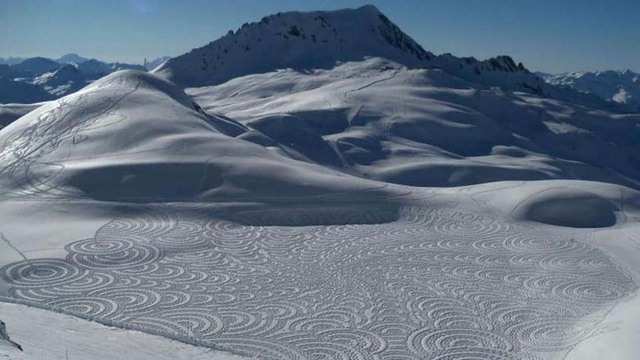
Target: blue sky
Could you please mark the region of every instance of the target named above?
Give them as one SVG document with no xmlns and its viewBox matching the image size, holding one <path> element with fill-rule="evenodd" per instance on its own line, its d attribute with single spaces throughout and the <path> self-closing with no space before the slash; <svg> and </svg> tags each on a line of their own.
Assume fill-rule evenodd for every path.
<svg viewBox="0 0 640 360">
<path fill-rule="evenodd" d="M 438 54 L 448 52 L 461 56 L 484 58 L 507 53 L 531 69 L 554 72 L 573 70 L 632 69 L 640 72 L 640 0 L 370 0 L 363 1 L 353 0 L 237 0 L 233 1 L 199 0 L 0 0 L 0 57 L 37 55 L 55 57 L 71 52 L 106 60 L 141 63 L 145 57 L 149 59 L 163 55 L 175 56 L 214 40 L 246 22 L 255 21 L 266 15 L 280 11 L 330 9 L 358 6 L 369 3 L 375 5 L 426 49 Z"/>
</svg>

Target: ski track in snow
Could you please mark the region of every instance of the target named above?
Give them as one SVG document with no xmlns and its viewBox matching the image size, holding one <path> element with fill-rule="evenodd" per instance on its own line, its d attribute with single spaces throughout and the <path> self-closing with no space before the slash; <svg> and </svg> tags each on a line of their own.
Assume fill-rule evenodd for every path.
<svg viewBox="0 0 640 360">
<path fill-rule="evenodd" d="M 76 144 L 87 139 L 87 135 L 77 135 L 84 130 L 95 130 L 99 129 L 94 124 L 104 117 L 111 115 L 118 115 L 116 107 L 119 103 L 137 90 L 140 84 L 136 84 L 134 88 L 126 92 L 116 99 L 108 99 L 103 103 L 104 107 L 97 116 L 85 119 L 81 124 L 65 120 L 74 112 L 68 110 L 68 105 L 65 99 L 58 100 L 58 106 L 38 117 L 38 121 L 0 146 L 0 157 L 11 157 L 15 158 L 0 170 L 0 175 L 4 175 L 7 182 L 12 182 L 16 179 L 27 179 L 29 186 L 21 191 L 21 195 L 33 195 L 37 194 L 48 195 L 52 193 L 61 193 L 46 180 L 42 181 L 31 176 L 31 166 L 36 165 L 57 166 L 61 172 L 65 167 L 63 164 L 38 161 L 41 157 L 54 151 L 59 147 L 61 142 L 69 138 Z M 87 94 L 80 94 L 76 105 L 80 113 L 85 112 Z M 39 145 L 33 145 L 46 136 L 50 136 L 51 140 L 43 142 Z M 119 115 L 118 121 L 123 121 L 126 117 Z M 107 126 L 114 125 L 112 120 Z M 25 154 L 24 149 L 30 149 Z M 58 126 L 61 122 L 65 126 Z"/>
<path fill-rule="evenodd" d="M 1 278 L 9 285 L 8 297 L 15 301 L 113 324 L 267 359 L 457 359 L 461 358 L 540 359 L 543 353 L 563 353 L 582 340 L 608 329 L 598 325 L 609 310 L 637 289 L 637 283 L 601 251 L 583 243 L 544 232 L 531 225 L 510 223 L 485 211 L 462 209 L 449 205 L 404 208 L 398 221 L 388 224 L 313 226 L 253 226 L 222 220 L 211 214 L 196 215 L 166 208 L 149 215 L 113 219 L 97 231 L 94 237 L 68 243 L 64 259 L 45 258 L 8 264 L 0 269 Z M 293 214 L 308 220 L 321 215 L 311 211 Z M 255 223 L 260 214 L 250 213 L 247 218 Z M 264 212 L 265 224 L 275 215 Z"/>
</svg>

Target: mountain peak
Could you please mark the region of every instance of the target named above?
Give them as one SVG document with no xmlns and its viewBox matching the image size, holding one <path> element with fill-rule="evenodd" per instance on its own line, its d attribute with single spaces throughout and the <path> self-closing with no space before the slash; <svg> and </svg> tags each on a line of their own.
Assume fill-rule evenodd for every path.
<svg viewBox="0 0 640 360">
<path fill-rule="evenodd" d="M 329 11 L 297 12 L 279 13 L 263 17 L 260 21 L 244 24 L 235 31 L 230 31 L 224 36 L 202 47 L 194 49 L 187 53 L 170 59 L 152 71 L 184 87 L 198 87 L 220 84 L 241 76 L 260 73 L 265 73 L 288 68 L 296 70 L 329 69 L 342 62 L 362 61 L 368 58 L 382 58 L 410 68 L 438 68 L 456 77 L 484 86 L 497 86 L 540 94 L 544 93 L 544 81 L 508 56 L 501 56 L 481 61 L 471 58 L 459 58 L 449 54 L 437 56 L 427 51 L 374 6 L 366 5 L 358 8 Z"/>
<path fill-rule="evenodd" d="M 88 60 L 88 59 L 79 55 L 75 53 L 68 53 L 55 60 L 57 62 L 61 64 L 73 63 L 78 64 Z"/>
<path fill-rule="evenodd" d="M 166 77 L 183 86 L 201 86 L 221 83 L 236 77 L 254 73 L 267 72 L 284 68 L 304 69 L 333 67 L 338 62 L 359 61 L 369 57 L 382 57 L 410 67 L 421 66 L 434 55 L 427 52 L 375 7 L 370 5 L 358 8 L 332 11 L 294 12 L 279 13 L 265 17 L 254 23 L 246 23 L 236 31 L 231 31 L 221 38 L 203 47 L 195 49 L 188 53 L 169 60 L 154 72 Z"/>
</svg>

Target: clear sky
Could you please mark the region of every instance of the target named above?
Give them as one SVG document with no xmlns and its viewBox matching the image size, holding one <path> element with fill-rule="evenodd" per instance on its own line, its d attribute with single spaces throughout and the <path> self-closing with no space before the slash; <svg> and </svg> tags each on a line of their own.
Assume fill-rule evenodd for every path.
<svg viewBox="0 0 640 360">
<path fill-rule="evenodd" d="M 71 52 L 104 60 L 141 63 L 145 57 L 150 59 L 164 55 L 175 56 L 214 40 L 246 22 L 257 21 L 263 16 L 281 11 L 298 10 L 325 10 L 359 6 L 368 3 L 375 5 L 426 49 L 438 54 L 448 52 L 461 56 L 484 58 L 505 53 L 524 63 L 529 69 L 553 72 L 576 70 L 630 69 L 640 72 L 640 0 L 330 0 L 116 0 L 0 0 L 0 57 L 21 56 L 37 56 L 56 57 Z"/>
</svg>

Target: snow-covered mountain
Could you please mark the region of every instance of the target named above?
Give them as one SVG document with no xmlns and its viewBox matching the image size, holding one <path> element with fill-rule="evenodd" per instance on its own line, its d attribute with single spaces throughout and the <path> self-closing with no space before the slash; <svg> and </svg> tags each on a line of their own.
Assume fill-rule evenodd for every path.
<svg viewBox="0 0 640 360">
<path fill-rule="evenodd" d="M 629 70 L 619 71 L 608 70 L 610 71 L 582 72 L 573 72 L 558 74 L 540 74 L 548 83 L 559 86 L 569 87 L 585 93 L 593 94 L 605 100 L 630 106 L 636 109 L 640 110 L 640 74 L 634 72 Z"/>
<path fill-rule="evenodd" d="M 154 71 L 155 75 L 174 80 L 181 85 L 214 84 L 186 90 L 209 113 L 221 114 L 243 123 L 234 125 L 234 136 L 280 151 L 279 161 L 295 160 L 376 181 L 417 186 L 456 186 L 503 180 L 580 179 L 610 182 L 640 188 L 640 149 L 636 134 L 640 124 L 640 115 L 623 115 L 608 111 L 596 101 L 566 102 L 562 94 L 569 94 L 571 99 L 590 100 L 589 96 L 549 85 L 506 56 L 483 61 L 457 58 L 448 54 L 436 56 L 424 50 L 373 6 L 329 12 L 286 13 L 269 16 L 196 50 L 169 60 Z M 57 71 L 40 76 L 34 81 L 56 96 L 67 94 L 82 86 L 84 79 L 115 70 L 120 64 L 108 64 L 92 59 L 77 65 L 66 65 Z M 71 98 L 65 98 L 65 108 L 83 113 L 101 112 L 82 105 L 82 111 L 72 106 L 89 98 L 99 107 L 101 93 L 108 97 L 127 92 L 135 84 L 160 83 L 155 76 L 145 77 L 137 73 L 123 73 L 98 82 Z M 109 126 L 109 139 L 117 139 L 131 133 L 128 122 L 117 123 L 127 127 Z M 54 103 L 30 114 L 17 123 L 26 127 L 50 107 L 61 107 Z M 88 141 L 78 148 L 93 157 L 100 158 Z M 131 143 L 155 142 L 153 131 Z M 145 128 L 137 115 L 123 115 Z M 157 95 L 148 99 L 152 109 Z M 208 149 L 206 155 L 216 154 L 218 150 Z M 102 184 L 104 189 L 112 189 L 115 185 Z M 48 159 L 46 163 L 56 163 L 60 159 Z M 169 112 L 160 108 L 155 113 Z M 65 181 L 62 175 L 56 181 Z"/>
<path fill-rule="evenodd" d="M 55 97 L 39 86 L 26 82 L 13 80 L 0 77 L 0 103 L 33 103 L 50 100 Z"/>
<path fill-rule="evenodd" d="M 93 81 L 116 71 L 125 69 L 146 70 L 142 65 L 119 63 L 108 63 L 95 59 L 85 59 L 76 54 L 68 54 L 56 60 L 40 57 L 30 58 L 14 65 L 6 65 L 0 64 L 0 103 L 30 103 L 46 101 L 66 95 L 76 91 Z"/>
<path fill-rule="evenodd" d="M 83 74 L 89 79 L 97 79 L 109 74 L 115 71 L 131 69 L 132 70 L 147 70 L 141 65 L 120 63 L 116 62 L 112 63 L 108 63 L 95 59 L 90 59 L 78 64 L 78 71 Z"/>
<path fill-rule="evenodd" d="M 78 92 L 65 97 L 60 101 L 48 103 L 17 120 L 0 132 L 0 173 L 4 174 L 0 186 L 4 196 L 41 192 L 43 183 L 50 195 L 81 196 L 103 199 L 125 199 L 131 201 L 150 201 L 204 198 L 278 197 L 273 184 L 280 184 L 283 194 L 299 196 L 338 193 L 342 191 L 358 192 L 372 187 L 367 180 L 349 177 L 335 170 L 329 170 L 319 165 L 297 161 L 283 149 L 280 154 L 254 142 L 263 143 L 269 139 L 229 119 L 205 114 L 188 96 L 173 84 L 150 74 L 134 71 L 119 71 L 95 82 Z M 33 188 L 33 176 L 41 178 L 41 184 Z"/>
<path fill-rule="evenodd" d="M 70 53 L 64 55 L 57 59 L 55 59 L 55 61 L 61 64 L 71 64 L 69 63 L 75 64 L 79 64 L 88 60 L 90 59 L 81 56 L 75 53 Z"/>
<path fill-rule="evenodd" d="M 169 60 L 154 73 L 131 70 L 117 71 L 63 97 L 30 109 L 20 105 L 0 106 L 0 114 L 25 114 L 0 131 L 0 301 L 13 301 L 86 319 L 91 322 L 12 310 L 6 317 L 12 339 L 24 346 L 24 355 L 61 353 L 60 358 L 93 358 L 104 355 L 104 345 L 91 342 L 107 335 L 114 354 L 132 359 L 159 348 L 167 358 L 179 358 L 174 344 L 113 331 L 108 335 L 93 322 L 151 333 L 191 344 L 262 359 L 588 359 L 615 357 L 634 360 L 640 346 L 637 341 L 640 279 L 640 114 L 625 114 L 598 97 L 547 84 L 506 56 L 482 61 L 432 54 L 422 49 L 370 5 L 350 11 L 276 14 L 183 56 Z M 86 69 L 106 69 L 90 59 L 37 77 L 53 89 L 68 86 L 86 62 Z M 40 337 L 15 323 L 43 324 L 42 318 L 79 335 L 72 340 Z M 18 351 L 0 346 L 0 356 Z"/>
<path fill-rule="evenodd" d="M 542 92 L 543 81 L 506 55 L 482 61 L 471 58 L 458 58 L 448 54 L 437 56 L 427 51 L 373 6 L 367 5 L 359 8 L 335 11 L 295 12 L 280 13 L 265 17 L 258 22 L 244 25 L 236 31 L 231 31 L 224 37 L 168 61 L 155 72 L 183 86 L 201 86 L 218 84 L 243 75 L 262 73 L 284 68 L 301 70 L 334 67 L 338 62 L 361 61 L 368 57 L 381 57 L 411 68 L 428 67 L 438 67 L 461 78 L 486 85 L 518 88 L 538 93 Z"/>
<path fill-rule="evenodd" d="M 316 162 L 380 181 L 420 186 L 451 186 L 503 180 L 570 179 L 577 178 L 618 183 L 634 187 L 640 187 L 640 142 L 640 115 L 621 115 L 523 92 L 506 91 L 498 88 L 483 88 L 438 69 L 412 69 L 384 59 L 374 58 L 365 61 L 345 63 L 332 69 L 301 72 L 286 70 L 243 76 L 220 85 L 186 89 L 206 111 L 224 114 L 289 146 Z"/>
<path fill-rule="evenodd" d="M 163 57 L 159 57 L 152 60 L 147 63 L 147 68 L 148 70 L 152 70 L 163 64 L 165 62 L 171 58 L 172 57 L 166 56 L 161 56 Z"/>
<path fill-rule="evenodd" d="M 0 58 L 0 64 L 13 65 L 17 64 L 25 60 L 27 58 L 21 57 L 11 57 L 7 58 Z"/>
<path fill-rule="evenodd" d="M 25 60 L 17 64 L 10 66 L 16 70 L 25 72 L 33 76 L 38 76 L 56 69 L 61 65 L 55 61 L 47 58 L 41 57 L 33 57 Z"/>
<path fill-rule="evenodd" d="M 4 241 L 0 241 L 0 297 L 124 328 L 139 330 L 250 357 L 270 359 L 306 359 L 334 355 L 338 359 L 405 358 L 564 359 L 578 344 L 585 355 L 573 359 L 592 360 L 589 349 L 608 343 L 600 324 L 616 323 L 617 353 L 637 354 L 636 334 L 638 251 L 635 240 L 640 222 L 640 191 L 603 182 L 618 182 L 638 187 L 634 162 L 638 117 L 616 115 L 521 92 L 482 88 L 437 69 L 410 69 L 385 59 L 373 58 L 304 73 L 288 70 L 243 76 L 221 85 L 187 89 L 205 107 L 240 119 L 211 115 L 176 85 L 147 72 L 118 71 L 79 91 L 41 106 L 0 131 L 0 222 Z M 12 337 L 32 353 L 45 343 L 21 339 L 19 330 Z M 444 189 L 403 186 L 398 184 L 475 185 Z M 617 175 L 622 163 L 631 161 L 629 173 Z M 114 353 L 121 354 L 121 341 L 114 340 Z M 574 180 L 531 181 L 554 178 Z"/>
<path fill-rule="evenodd" d="M 46 91 L 57 98 L 74 92 L 80 89 L 89 83 L 89 77 L 79 71 L 78 65 L 72 64 L 64 64 L 53 72 L 47 73 L 37 77 L 34 79 L 33 83 L 42 87 Z"/>
</svg>

